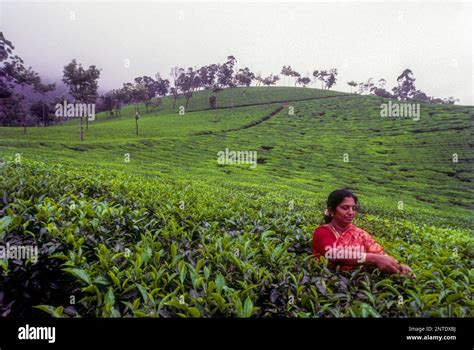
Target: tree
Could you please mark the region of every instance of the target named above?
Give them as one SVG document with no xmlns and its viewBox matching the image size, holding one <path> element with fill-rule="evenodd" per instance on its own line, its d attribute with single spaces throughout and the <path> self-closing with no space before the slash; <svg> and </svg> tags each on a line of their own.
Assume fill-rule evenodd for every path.
<svg viewBox="0 0 474 350">
<path fill-rule="evenodd" d="M 17 118 L 21 113 L 21 107 L 22 109 L 21 103 L 20 96 L 16 96 L 19 94 L 13 93 L 8 97 L 0 99 L 0 121 L 1 125 L 6 126 L 12 126 L 17 125 L 18 121 L 17 122 Z"/>
<path fill-rule="evenodd" d="M 88 69 L 84 69 L 81 64 L 78 64 L 74 58 L 68 65 L 64 66 L 62 81 L 69 87 L 69 92 L 75 100 L 84 103 L 94 103 L 97 97 L 98 81 L 100 77 L 100 71 L 95 65 L 91 65 Z"/>
<path fill-rule="evenodd" d="M 456 104 L 454 103 L 459 102 L 459 99 L 456 99 L 452 96 L 448 97 L 450 98 L 444 98 L 442 101 L 443 104 Z"/>
<path fill-rule="evenodd" d="M 49 92 L 53 92 L 56 88 L 56 84 L 55 83 L 49 84 L 43 84 L 40 79 L 34 83 L 33 88 L 34 86 L 34 91 L 41 94 L 42 98 L 41 100 L 43 108 L 48 105 L 47 104 L 45 100 L 46 96 Z M 49 117 L 47 120 L 45 116 L 48 115 L 46 110 L 43 110 L 43 112 L 41 118 L 43 123 L 43 127 L 50 124 L 49 123 Z"/>
<path fill-rule="evenodd" d="M 23 119 L 22 118 L 23 130 L 26 135 L 26 123 L 27 109 L 24 91 L 24 86 L 32 86 L 38 83 L 40 78 L 38 74 L 30 67 L 26 69 L 24 67 L 19 71 L 19 75 L 17 81 L 21 88 L 21 92 L 22 108 L 21 108 Z"/>
<path fill-rule="evenodd" d="M 303 86 L 303 87 L 307 87 L 305 86 L 308 85 L 311 81 L 312 80 L 308 77 L 301 77 L 297 79 L 297 83 Z"/>
<path fill-rule="evenodd" d="M 377 87 L 372 90 L 372 91 L 374 95 L 381 97 L 392 98 L 393 96 L 392 94 L 383 88 L 379 87 Z"/>
<path fill-rule="evenodd" d="M 280 74 L 285 76 L 288 77 L 292 76 L 292 72 L 293 72 L 290 65 L 286 66 L 283 66 L 281 71 Z"/>
<path fill-rule="evenodd" d="M 112 90 L 113 100 L 115 102 L 114 107 L 115 113 L 120 119 L 121 115 L 121 107 L 126 104 L 130 101 L 126 92 L 123 87 L 121 88 Z"/>
<path fill-rule="evenodd" d="M 245 69 L 239 69 L 235 77 L 238 86 L 244 86 L 249 87 L 252 82 L 255 78 L 254 72 L 253 74 L 248 67 L 243 68 Z"/>
<path fill-rule="evenodd" d="M 300 84 L 299 80 L 298 80 L 301 76 L 301 74 L 296 71 L 289 65 L 288 66 L 283 66 L 282 70 L 281 68 L 280 74 L 288 77 L 292 77 L 295 78 L 295 87 L 296 85 L 296 84 Z"/>
<path fill-rule="evenodd" d="M 300 77 L 301 77 L 300 73 L 299 73 L 294 70 L 293 69 L 290 73 L 291 76 L 295 78 L 295 82 L 294 86 L 296 86 L 296 84 L 297 84 Z"/>
<path fill-rule="evenodd" d="M 231 55 L 227 57 L 227 62 L 221 65 L 219 70 L 217 74 L 217 82 L 219 87 L 223 88 L 227 87 L 231 89 L 231 105 L 233 108 L 233 89 L 237 86 L 236 81 L 234 75 L 234 67 L 238 59 Z"/>
<path fill-rule="evenodd" d="M 155 74 L 156 84 L 156 92 L 157 96 L 166 96 L 169 90 L 170 82 L 168 79 L 162 79 L 159 73 L 157 73 Z"/>
<path fill-rule="evenodd" d="M 319 70 L 314 70 L 312 74 L 314 82 L 315 84 L 319 79 L 319 74 L 320 74 Z"/>
<path fill-rule="evenodd" d="M 357 86 L 357 83 L 355 81 L 351 81 L 346 83 L 351 87 L 351 93 L 353 93 L 353 88 Z"/>
<path fill-rule="evenodd" d="M 117 102 L 116 101 L 116 96 L 113 91 L 109 91 L 104 95 L 101 96 L 102 104 L 101 109 L 105 111 L 108 111 L 109 117 L 110 117 L 114 114 L 113 111 L 115 108 Z"/>
<path fill-rule="evenodd" d="M 10 98 L 12 94 L 12 90 L 13 88 L 12 83 L 13 77 L 8 74 L 3 66 L 0 69 L 0 98 L 3 99 Z M 0 32 L 0 62 L 6 61 L 12 54 L 14 47 L 10 41 L 6 40 L 2 32 Z M 14 56 L 17 58 L 21 60 L 18 56 Z"/>
<path fill-rule="evenodd" d="M 220 67 L 216 64 L 209 64 L 211 65 L 204 66 L 198 69 L 197 72 L 198 75 L 201 83 L 201 87 L 205 89 L 205 90 L 213 88 L 215 86 L 217 77 L 217 73 Z"/>
<path fill-rule="evenodd" d="M 153 110 L 157 108 L 161 105 L 162 101 L 161 97 L 166 96 L 169 91 L 170 80 L 161 78 L 160 72 L 155 74 L 155 79 L 153 85 L 153 90 L 154 96 L 148 102 L 150 106 L 151 104 L 151 110 Z"/>
<path fill-rule="evenodd" d="M 255 77 L 254 73 L 252 73 L 248 67 L 246 67 L 242 69 L 239 69 L 235 76 L 236 85 L 238 86 L 242 86 L 249 87 L 254 79 L 255 79 Z M 246 97 L 245 92 L 245 88 L 242 92 L 244 95 L 244 97 Z"/>
<path fill-rule="evenodd" d="M 24 86 L 30 86 L 35 84 L 39 82 L 39 77 L 38 73 L 34 72 L 31 67 L 25 68 L 23 64 L 23 60 L 16 55 L 11 61 L 5 62 L 2 71 L 9 81 L 13 81 L 15 84 L 20 85 L 21 89 L 21 93 L 13 95 L 19 100 L 18 103 L 20 113 L 22 116 L 22 124 L 24 133 L 26 134 L 26 119 L 27 111 L 24 90 Z"/>
<path fill-rule="evenodd" d="M 236 63 L 237 59 L 232 55 L 227 57 L 227 62 L 221 65 L 220 66 L 217 75 L 217 81 L 219 86 L 224 88 L 225 87 L 231 87 L 233 83 L 234 66 Z"/>
<path fill-rule="evenodd" d="M 334 69 L 330 69 L 325 78 L 325 85 L 327 89 L 331 89 L 336 83 L 338 74 L 337 69 L 333 68 Z"/>
<path fill-rule="evenodd" d="M 275 85 L 276 83 L 280 79 L 278 75 L 270 75 L 262 80 L 262 83 L 268 87 L 271 85 Z"/>
<path fill-rule="evenodd" d="M 321 89 L 324 89 L 326 82 L 326 77 L 330 74 L 325 70 L 320 70 L 322 71 L 316 70 L 312 74 L 315 80 L 320 80 L 321 82 Z"/>
<path fill-rule="evenodd" d="M 138 120 L 140 119 L 140 115 L 137 109 L 135 112 L 135 116 L 136 132 L 136 136 L 138 136 Z"/>
<path fill-rule="evenodd" d="M 172 68 L 171 69 L 170 74 L 172 79 L 173 85 L 170 89 L 170 91 L 173 96 L 173 109 L 175 108 L 176 102 L 178 96 L 180 91 L 178 79 L 184 72 L 184 69 L 176 66 Z"/>
<path fill-rule="evenodd" d="M 85 103 L 94 103 L 98 95 L 98 80 L 100 76 L 100 71 L 94 64 L 87 69 L 84 69 L 81 64 L 78 64 L 74 58 L 70 63 L 63 67 L 63 77 L 62 81 L 69 87 L 69 92 L 76 102 Z M 83 115 L 80 118 L 80 140 L 83 141 Z M 86 127 L 88 130 L 88 118 L 86 118 Z"/>
<path fill-rule="evenodd" d="M 267 77 L 263 79 L 262 78 L 262 83 L 268 87 L 271 85 L 275 85 L 278 80 L 280 79 L 278 75 L 271 75 Z M 269 100 L 269 95 L 267 95 L 267 100 Z"/>
<path fill-rule="evenodd" d="M 2 125 L 13 125 L 16 123 L 16 119 L 20 112 L 20 104 L 19 99 L 15 96 L 13 92 L 15 76 L 5 69 L 5 63 L 0 68 L 0 121 Z M 12 55 L 14 47 L 10 41 L 6 40 L 2 32 L 0 32 L 0 62 L 6 61 Z M 21 60 L 18 56 L 14 57 Z"/>
<path fill-rule="evenodd" d="M 213 94 L 210 99 L 209 101 L 210 101 L 211 108 L 216 109 L 217 107 L 217 95 L 220 91 L 224 90 L 216 85 L 215 85 L 213 89 L 212 90 Z"/>
<path fill-rule="evenodd" d="M 152 99 L 157 95 L 157 82 L 152 78 L 148 76 L 143 76 L 135 78 L 136 90 L 140 93 L 136 96 L 139 97 L 140 101 L 144 103 L 146 112 L 148 115 L 149 105 Z"/>
<path fill-rule="evenodd" d="M 359 93 L 362 94 L 372 94 L 373 92 L 376 88 L 374 84 L 373 83 L 373 78 L 369 78 L 366 83 L 362 82 L 358 84 Z"/>
<path fill-rule="evenodd" d="M 400 100 L 404 101 L 412 98 L 416 91 L 415 84 L 414 86 L 415 79 L 413 73 L 410 69 L 406 69 L 398 76 L 397 81 L 398 85 L 392 89 L 395 96 Z"/>
<path fill-rule="evenodd" d="M 186 98 L 186 102 L 185 107 L 187 109 L 189 102 L 193 95 L 193 91 L 199 89 L 201 86 L 201 81 L 198 74 L 193 68 L 189 67 L 187 71 L 181 73 L 177 80 L 177 85 L 178 83 L 179 88 L 183 93 Z"/>
<path fill-rule="evenodd" d="M 8 59 L 8 58 L 12 53 L 14 48 L 11 42 L 5 39 L 3 32 L 0 32 L 0 62 L 1 62 Z"/>
<path fill-rule="evenodd" d="M 414 94 L 413 95 L 412 99 L 416 101 L 418 101 L 428 103 L 432 102 L 433 97 L 430 97 L 425 94 L 427 93 L 425 93 L 420 90 L 416 90 Z"/>
<path fill-rule="evenodd" d="M 391 93 L 386 90 L 385 91 L 386 80 L 383 78 L 382 78 L 378 80 L 378 85 L 376 86 L 369 86 L 370 91 L 369 92 L 379 97 L 391 98 L 393 97 Z"/>
<path fill-rule="evenodd" d="M 301 74 L 296 71 L 292 69 L 290 65 L 286 66 L 283 66 L 281 72 L 279 73 L 285 76 L 295 78 L 295 84 L 294 84 L 296 87 L 296 84 L 300 84 L 299 78 L 301 77 Z"/>
<path fill-rule="evenodd" d="M 42 121 L 43 125 L 43 126 L 47 124 L 49 125 L 51 120 L 51 113 L 53 110 L 51 109 L 49 104 L 44 102 L 44 100 L 39 100 L 31 105 L 30 108 L 30 113 L 34 116 L 37 121 Z"/>
<path fill-rule="evenodd" d="M 215 95 L 211 95 L 209 98 L 209 105 L 211 109 L 216 109 L 217 105 L 216 104 L 216 97 Z"/>
<path fill-rule="evenodd" d="M 135 85 L 132 83 L 125 83 L 124 82 L 122 90 L 126 96 L 126 103 L 133 103 L 135 112 L 140 112 L 139 105 L 139 103 L 144 102 L 147 98 L 147 93 L 146 89 L 143 84 L 137 83 Z"/>
<path fill-rule="evenodd" d="M 178 94 L 178 91 L 176 87 L 171 87 L 170 90 L 170 92 L 173 96 L 173 110 L 175 107 Z"/>
</svg>

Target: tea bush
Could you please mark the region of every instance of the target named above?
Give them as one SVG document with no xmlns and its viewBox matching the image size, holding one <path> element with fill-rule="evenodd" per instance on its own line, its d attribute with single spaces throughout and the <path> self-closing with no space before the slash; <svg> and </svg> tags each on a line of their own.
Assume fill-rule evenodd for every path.
<svg viewBox="0 0 474 350">
<path fill-rule="evenodd" d="M 321 220 L 322 205 L 309 194 L 298 193 L 299 202 L 289 208 L 287 199 L 291 190 L 265 190 L 255 186 L 236 188 L 223 182 L 210 185 L 204 182 L 132 175 L 117 171 L 105 171 L 88 167 L 78 168 L 24 160 L 20 165 L 10 161 L 0 165 L 0 239 L 2 244 L 35 245 L 39 247 L 39 262 L 0 259 L 0 311 L 3 316 L 50 315 L 57 317 L 412 317 L 473 317 L 472 268 L 474 240 L 469 230 L 456 226 L 429 224 L 414 212 L 406 216 L 366 206 L 355 223 L 371 233 L 392 254 L 412 267 L 418 277 L 413 279 L 400 275 L 387 276 L 378 270 L 358 268 L 352 271 L 329 270 L 325 261 L 317 262 L 311 257 L 312 232 Z"/>
</svg>

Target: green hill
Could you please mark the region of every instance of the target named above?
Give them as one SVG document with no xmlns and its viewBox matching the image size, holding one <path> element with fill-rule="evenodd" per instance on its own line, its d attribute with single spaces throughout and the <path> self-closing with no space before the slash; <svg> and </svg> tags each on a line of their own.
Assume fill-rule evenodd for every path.
<svg viewBox="0 0 474 350">
<path fill-rule="evenodd" d="M 263 184 L 271 180 L 274 186 L 288 186 L 314 193 L 327 192 L 333 187 L 348 186 L 368 198 L 390 199 L 395 209 L 399 200 L 416 210 L 441 209 L 447 214 L 465 213 L 473 196 L 472 145 L 470 126 L 473 108 L 464 106 L 421 105 L 420 121 L 403 118 L 380 118 L 380 104 L 387 101 L 379 98 L 303 88 L 246 88 L 246 99 L 241 93 L 242 89 L 235 89 L 235 108 L 189 112 L 179 116 L 178 109 L 172 113 L 172 97 L 165 98 L 159 110 L 142 117 L 139 122 L 139 136 L 135 136 L 135 120 L 132 106 L 124 107 L 121 118 L 108 118 L 102 113 L 92 122 L 83 142 L 78 141 L 78 120 L 58 126 L 43 128 L 30 128 L 25 136 L 21 128 L 1 128 L 0 148 L 4 157 L 19 153 L 24 157 L 54 163 L 69 163 L 119 169 L 152 175 L 189 176 L 228 181 Z M 260 162 L 254 170 L 247 167 L 222 167 L 217 164 L 217 152 L 227 149 L 256 151 Z M 266 120 L 282 103 L 261 104 L 265 95 L 271 100 L 290 101 L 295 115 L 290 115 L 288 107 Z M 205 107 L 209 92 L 197 92 L 189 106 Z M 228 105 L 230 92 L 226 90 L 220 93 L 224 105 Z M 124 153 L 130 153 L 130 163 L 124 162 Z M 254 106 L 236 107 L 251 103 L 260 103 Z M 315 98 L 307 101 L 291 101 L 305 98 Z M 458 163 L 453 162 L 454 153 L 458 158 Z M 175 106 L 185 102 L 182 97 Z"/>
<path fill-rule="evenodd" d="M 78 141 L 78 120 L 47 128 L 28 128 L 26 136 L 21 128 L 0 128 L 0 158 L 8 163 L 1 166 L 1 239 L 36 240 L 47 254 L 39 265 L 16 266 L 3 262 L 4 282 L 21 302 L 13 314 L 35 313 L 30 306 L 42 304 L 47 312 L 99 316 L 252 316 L 473 316 L 469 282 L 474 239 L 469 229 L 472 225 L 473 167 L 471 126 L 474 108 L 469 106 L 420 104 L 420 119 L 380 117 L 380 105 L 388 99 L 307 88 L 255 87 L 221 91 L 218 95 L 218 110 L 208 110 L 210 92 L 196 92 L 183 116 L 178 113 L 185 100 L 166 97 L 158 109 L 141 117 L 136 137 L 133 105 L 123 108 L 121 118 L 109 118 L 103 112 L 89 126 L 83 142 Z M 414 267 L 418 280 L 385 277 L 378 272 L 333 273 L 310 259 L 311 233 L 320 221 L 325 199 L 330 191 L 345 186 L 357 192 L 362 204 L 357 224 L 373 234 L 393 254 Z M 32 289 L 30 300 L 20 294 L 19 276 L 37 281 L 36 268 L 55 272 L 52 281 L 41 281 L 65 287 L 46 295 Z M 218 151 L 257 151 L 256 164 L 218 165 Z M 73 307 L 64 301 L 72 293 L 82 301 Z"/>
</svg>

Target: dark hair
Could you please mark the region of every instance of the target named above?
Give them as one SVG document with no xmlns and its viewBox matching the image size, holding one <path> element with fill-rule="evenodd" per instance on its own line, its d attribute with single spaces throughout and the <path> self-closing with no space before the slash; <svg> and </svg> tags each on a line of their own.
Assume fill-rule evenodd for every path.
<svg viewBox="0 0 474 350">
<path fill-rule="evenodd" d="M 327 209 L 329 209 L 336 210 L 337 206 L 346 198 L 349 197 L 353 198 L 356 204 L 357 204 L 358 200 L 357 196 L 355 195 L 350 191 L 346 189 L 339 189 L 330 193 L 327 200 Z M 324 221 L 327 225 L 332 219 L 332 217 L 324 214 Z"/>
</svg>

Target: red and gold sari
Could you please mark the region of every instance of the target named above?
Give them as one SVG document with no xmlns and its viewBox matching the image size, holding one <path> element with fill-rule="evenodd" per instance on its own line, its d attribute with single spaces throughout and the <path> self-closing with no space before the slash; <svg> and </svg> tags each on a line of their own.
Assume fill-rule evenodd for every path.
<svg viewBox="0 0 474 350">
<path fill-rule="evenodd" d="M 330 248 L 341 248 L 352 249 L 357 246 L 359 248 L 365 253 L 385 254 L 384 248 L 373 239 L 370 234 L 350 223 L 343 232 L 339 234 L 331 224 L 319 226 L 314 232 L 312 246 L 313 256 L 319 260 L 323 255 L 324 257 Z M 355 266 L 344 264 L 345 259 L 338 259 L 338 262 L 342 269 L 349 270 Z"/>
</svg>

